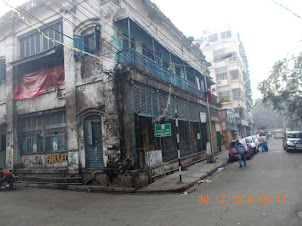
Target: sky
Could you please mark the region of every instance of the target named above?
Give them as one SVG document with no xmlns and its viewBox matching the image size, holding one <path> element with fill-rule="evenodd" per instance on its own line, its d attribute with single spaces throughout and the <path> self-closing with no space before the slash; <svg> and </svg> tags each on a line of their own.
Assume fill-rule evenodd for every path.
<svg viewBox="0 0 302 226">
<path fill-rule="evenodd" d="M 258 83 L 269 76 L 272 68 L 275 62 L 288 56 L 296 55 L 301 51 L 302 41 L 302 19 L 270 0 L 172 0 L 150 0 L 158 5 L 161 11 L 173 22 L 175 26 L 187 36 L 192 36 L 196 39 L 201 38 L 203 30 L 207 30 L 213 33 L 218 32 L 225 31 L 230 29 L 239 33 L 240 37 L 245 49 L 249 64 L 250 77 L 252 85 L 253 99 L 261 98 L 261 94 L 257 89 Z M 298 15 L 302 17 L 302 0 L 274 0 L 286 7 Z"/>
<path fill-rule="evenodd" d="M 212 33 L 224 31 L 230 29 L 240 33 L 241 40 L 245 49 L 249 64 L 249 68 L 253 94 L 253 99 L 260 98 L 261 94 L 257 89 L 258 83 L 269 76 L 272 67 L 277 60 L 293 55 L 297 55 L 302 48 L 302 18 L 297 17 L 302 15 L 302 0 L 204 0 L 150 0 L 158 5 L 161 10 L 172 22 L 181 31 L 188 37 L 192 36 L 196 39 L 201 38 L 203 30 L 207 30 Z M 9 8 L 0 0 L 0 16 Z M 278 5 L 274 1 L 278 2 L 299 16 L 297 16 Z M 20 4 L 29 0 L 9 0 L 12 2 Z"/>
</svg>

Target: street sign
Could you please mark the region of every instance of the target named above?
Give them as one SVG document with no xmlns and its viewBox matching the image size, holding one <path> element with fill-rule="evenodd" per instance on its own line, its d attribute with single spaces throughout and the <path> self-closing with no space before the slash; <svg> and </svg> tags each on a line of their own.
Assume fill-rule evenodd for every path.
<svg viewBox="0 0 302 226">
<path fill-rule="evenodd" d="M 155 125 L 155 136 L 158 137 L 164 137 L 171 136 L 171 124 L 169 123 L 165 124 L 163 124 Z"/>
</svg>

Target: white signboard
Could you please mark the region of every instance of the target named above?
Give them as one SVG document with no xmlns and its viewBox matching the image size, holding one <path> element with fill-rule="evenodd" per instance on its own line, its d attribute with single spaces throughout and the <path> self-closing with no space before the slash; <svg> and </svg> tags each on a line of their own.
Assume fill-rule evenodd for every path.
<svg viewBox="0 0 302 226">
<path fill-rule="evenodd" d="M 200 112 L 200 119 L 201 123 L 206 123 L 207 122 L 206 117 L 206 113 L 204 112 Z"/>
<path fill-rule="evenodd" d="M 220 124 L 218 123 L 215 124 L 216 128 L 216 132 L 220 132 Z"/>
</svg>

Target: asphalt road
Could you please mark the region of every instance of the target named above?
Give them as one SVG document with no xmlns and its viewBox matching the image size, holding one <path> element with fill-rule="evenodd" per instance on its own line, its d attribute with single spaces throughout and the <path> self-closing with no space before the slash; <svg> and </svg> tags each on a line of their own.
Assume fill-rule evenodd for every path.
<svg viewBox="0 0 302 226">
<path fill-rule="evenodd" d="M 231 163 L 222 170 L 208 179 L 212 182 L 190 188 L 187 195 L 179 194 L 111 194 L 89 193 L 57 190 L 37 189 L 19 189 L 11 191 L 0 191 L 0 225 L 275 225 L 302 225 L 302 218 L 298 217 L 299 213 L 302 209 L 302 153 L 286 153 L 282 148 L 281 140 L 270 139 L 269 144 L 269 152 L 257 154 L 253 159 L 248 161 L 246 167 L 240 168 L 238 162 Z M 209 203 L 199 203 L 199 195 L 203 197 Z M 218 204 L 216 196 L 219 197 Z"/>
</svg>

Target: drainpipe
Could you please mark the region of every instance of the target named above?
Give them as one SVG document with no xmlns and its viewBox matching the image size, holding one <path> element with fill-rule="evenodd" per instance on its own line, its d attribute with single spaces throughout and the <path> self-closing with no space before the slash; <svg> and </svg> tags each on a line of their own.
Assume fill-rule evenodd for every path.
<svg viewBox="0 0 302 226">
<path fill-rule="evenodd" d="M 171 84 L 174 84 L 174 74 L 172 68 L 172 56 L 171 52 L 169 52 L 170 64 L 170 68 L 172 76 L 171 77 Z"/>
</svg>

